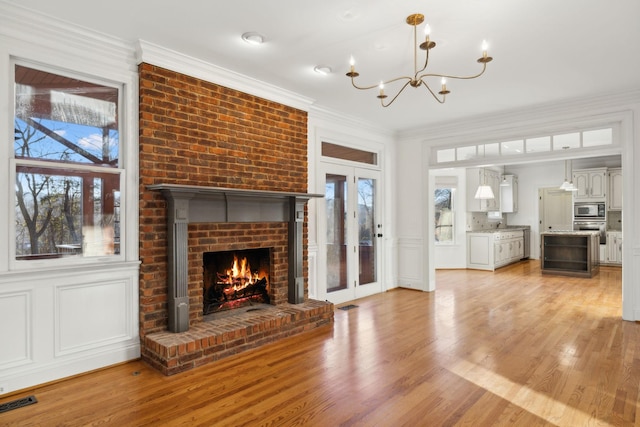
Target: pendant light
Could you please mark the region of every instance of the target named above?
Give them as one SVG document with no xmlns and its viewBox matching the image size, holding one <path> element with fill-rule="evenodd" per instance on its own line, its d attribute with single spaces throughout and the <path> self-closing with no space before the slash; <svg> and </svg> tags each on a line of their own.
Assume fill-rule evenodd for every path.
<svg viewBox="0 0 640 427">
<path fill-rule="evenodd" d="M 506 187 L 510 186 L 510 184 L 506 179 L 505 171 L 505 167 L 503 164 L 502 182 L 501 180 L 500 187 Z"/>
<path fill-rule="evenodd" d="M 479 185 L 474 197 L 475 199 L 486 200 L 495 198 L 492 188 L 486 184 L 486 170 L 484 175 L 482 169 L 478 172 L 483 175 L 483 184 Z"/>
<path fill-rule="evenodd" d="M 570 160 L 565 160 L 565 177 L 564 181 L 560 187 L 559 188 L 559 189 L 567 191 L 577 191 L 577 189 L 574 185 L 571 178 L 571 181 L 568 180 L 567 175 L 567 166 L 569 163 L 569 175 L 573 174 L 572 173 L 571 169 Z"/>
</svg>

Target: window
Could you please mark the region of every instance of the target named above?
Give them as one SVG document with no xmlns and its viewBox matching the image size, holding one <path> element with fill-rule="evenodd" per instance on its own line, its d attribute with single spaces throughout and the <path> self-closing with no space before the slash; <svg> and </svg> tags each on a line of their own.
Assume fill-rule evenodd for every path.
<svg viewBox="0 0 640 427">
<path fill-rule="evenodd" d="M 614 145 L 614 127 L 587 130 L 533 137 L 497 143 L 482 143 L 471 146 L 467 145 L 451 148 L 432 147 L 432 164 L 463 162 L 479 158 L 500 161 L 503 156 L 537 155 L 554 150 L 579 150 L 584 148 L 603 147 Z"/>
<path fill-rule="evenodd" d="M 19 260 L 100 256 L 112 256 L 120 253 L 120 185 L 123 172 L 119 163 L 120 146 L 118 117 L 119 89 L 98 83 L 90 83 L 76 78 L 15 64 L 14 162 L 15 168 L 15 258 Z"/>
<path fill-rule="evenodd" d="M 455 198 L 457 181 L 456 177 L 450 177 L 438 176 L 436 179 L 436 187 L 434 196 L 435 212 L 435 240 L 436 244 L 453 244 L 455 233 L 454 221 L 455 215 Z"/>
<path fill-rule="evenodd" d="M 322 156 L 368 164 L 373 165 L 378 165 L 378 157 L 376 153 L 343 146 L 326 142 L 321 143 Z"/>
</svg>

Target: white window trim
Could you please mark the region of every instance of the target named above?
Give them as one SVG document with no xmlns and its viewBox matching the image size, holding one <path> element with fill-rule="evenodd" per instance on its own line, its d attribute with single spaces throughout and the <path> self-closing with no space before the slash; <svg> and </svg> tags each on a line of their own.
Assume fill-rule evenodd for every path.
<svg viewBox="0 0 640 427">
<path fill-rule="evenodd" d="M 29 159 L 16 159 L 13 144 L 8 144 L 6 154 L 9 160 L 8 183 L 6 187 L 8 200 L 7 224 L 6 263 L 8 271 L 29 272 L 36 270 L 51 270 L 60 268 L 81 267 L 97 263 L 108 263 L 117 264 L 138 259 L 138 249 L 133 242 L 136 237 L 129 235 L 128 231 L 137 230 L 139 219 L 130 213 L 138 211 L 127 202 L 133 196 L 137 197 L 137 186 L 126 173 L 127 169 L 136 166 L 126 161 L 137 160 L 137 156 L 131 155 L 137 148 L 131 128 L 137 129 L 137 123 L 128 123 L 135 120 L 133 116 L 127 113 L 127 105 L 131 104 L 133 110 L 137 111 L 130 102 L 132 98 L 131 87 L 125 83 L 116 83 L 109 79 L 89 75 L 53 65 L 44 65 L 39 62 L 23 58 L 9 57 L 10 70 L 8 84 L 10 88 L 7 93 L 7 100 L 9 113 L 7 120 L 11 134 L 12 142 L 15 116 L 15 66 L 20 65 L 51 73 L 79 79 L 84 81 L 114 88 L 118 90 L 119 121 L 118 125 L 119 143 L 119 168 L 79 164 L 55 163 Z M 15 183 L 16 169 L 20 165 L 30 165 L 48 168 L 65 167 L 71 169 L 119 175 L 120 199 L 120 254 L 98 256 L 64 257 L 52 259 L 16 260 L 15 235 L 15 191 L 10 183 Z"/>
</svg>

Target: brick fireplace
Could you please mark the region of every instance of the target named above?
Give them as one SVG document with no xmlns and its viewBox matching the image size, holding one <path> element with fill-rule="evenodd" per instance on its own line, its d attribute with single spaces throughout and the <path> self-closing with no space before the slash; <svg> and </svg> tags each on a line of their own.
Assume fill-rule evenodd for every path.
<svg viewBox="0 0 640 427">
<path fill-rule="evenodd" d="M 333 322 L 333 305 L 309 299 L 306 269 L 307 239 L 306 201 L 312 196 L 307 194 L 307 121 L 306 112 L 144 63 L 139 66 L 140 83 L 140 327 L 143 359 L 167 375 L 183 371 L 247 349 Z M 203 319 L 203 255 L 208 252 L 247 249 L 268 247 L 271 259 L 268 308 L 253 312 L 243 312 L 211 321 Z"/>
</svg>

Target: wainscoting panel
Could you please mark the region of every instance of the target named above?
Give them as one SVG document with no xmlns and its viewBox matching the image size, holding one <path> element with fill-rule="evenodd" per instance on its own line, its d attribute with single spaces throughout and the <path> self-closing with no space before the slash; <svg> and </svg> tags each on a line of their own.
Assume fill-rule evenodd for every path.
<svg viewBox="0 0 640 427">
<path fill-rule="evenodd" d="M 423 243 L 422 239 L 399 238 L 398 243 L 398 286 L 407 288 L 425 290 L 427 282 L 425 276 L 423 248 Z"/>
<path fill-rule="evenodd" d="M 32 345 L 31 340 L 32 336 L 31 309 L 31 291 L 16 292 L 0 293 L 0 370 L 13 366 L 16 366 L 30 362 L 32 357 Z"/>
<path fill-rule="evenodd" d="M 34 270 L 17 274 L 0 275 L 0 383 L 3 391 L 7 393 L 141 357 L 138 327 L 139 299 L 137 286 L 139 274 L 138 263 L 125 263 L 115 265 L 99 264 L 78 267 L 71 271 L 67 269 Z"/>
<path fill-rule="evenodd" d="M 128 314 L 131 310 L 132 302 L 130 298 L 131 290 L 131 282 L 127 280 L 120 280 L 106 282 L 57 287 L 55 319 L 57 325 L 56 356 L 62 355 L 120 341 L 131 338 L 132 332 Z"/>
<path fill-rule="evenodd" d="M 317 285 L 318 287 L 317 268 L 317 246 L 312 247 L 310 244 L 308 251 L 308 286 L 309 298 L 316 299 L 318 298 L 318 292 Z"/>
</svg>

